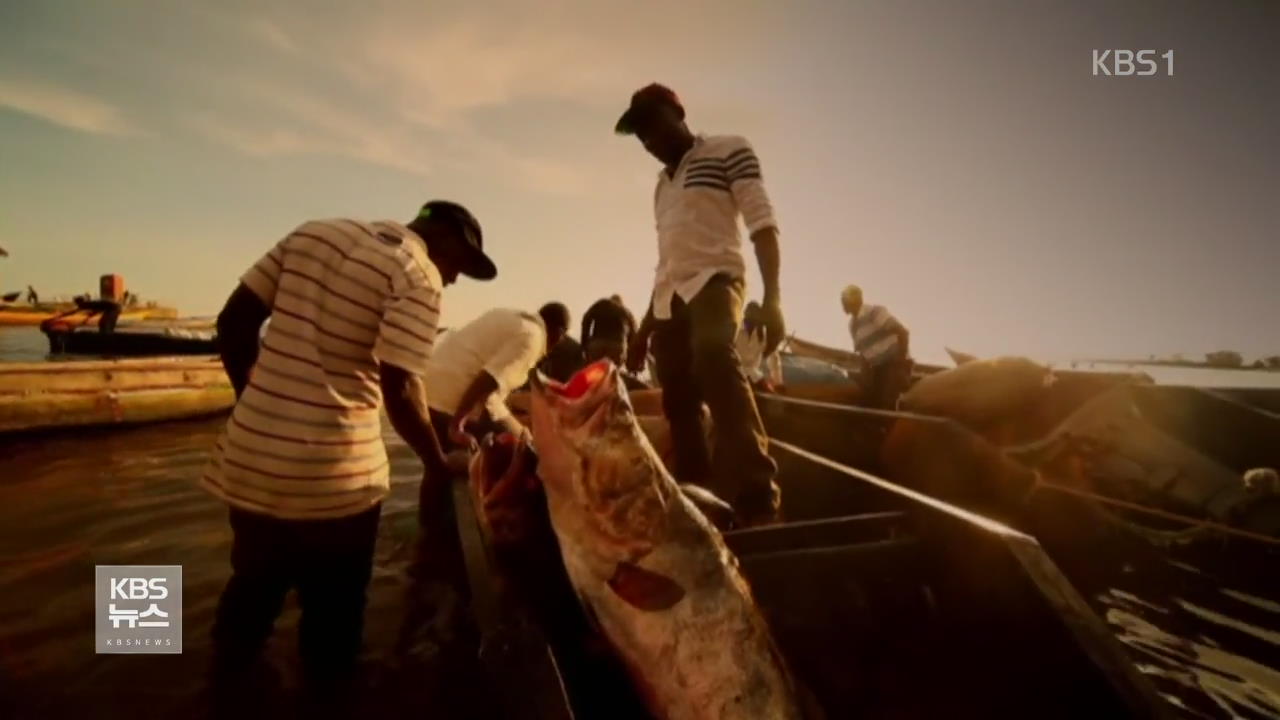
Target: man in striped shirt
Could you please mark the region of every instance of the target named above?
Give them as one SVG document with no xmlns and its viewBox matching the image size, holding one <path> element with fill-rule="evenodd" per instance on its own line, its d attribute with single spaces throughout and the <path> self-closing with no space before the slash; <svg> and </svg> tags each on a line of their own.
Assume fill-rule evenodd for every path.
<svg viewBox="0 0 1280 720">
<path fill-rule="evenodd" d="M 658 384 L 662 385 L 664 412 L 671 427 L 677 475 L 682 482 L 708 485 L 732 504 L 742 525 L 770 522 L 777 518 L 779 495 L 774 480 L 777 466 L 767 453 L 767 440 L 751 388 L 734 349 L 742 315 L 746 271 L 738 222 L 743 219 L 755 251 L 764 286 L 761 314 L 766 334 L 765 356 L 773 352 L 786 332 L 780 307 L 778 225 L 762 180 L 760 162 L 745 137 L 695 135 L 687 128 L 683 106 L 672 90 L 654 83 L 633 94 L 631 105 L 615 126 L 616 133 L 636 135 L 646 150 L 664 165 L 658 176 L 654 199 L 659 258 L 650 307 L 632 344 L 627 364 L 634 373 L 642 369 L 652 332 Z M 701 406 L 704 399 L 711 412 L 715 433 L 714 452 L 709 455 L 701 430 Z"/>
<path fill-rule="evenodd" d="M 864 304 L 860 287 L 850 284 L 842 293 L 842 306 L 850 318 L 849 328 L 855 350 L 862 363 L 861 373 L 868 396 L 868 405 L 882 409 L 894 409 L 899 396 L 909 383 L 912 366 L 908 349 L 909 332 L 884 306 Z"/>
<path fill-rule="evenodd" d="M 298 589 L 302 612 L 298 645 L 309 678 L 325 684 L 340 676 L 354 661 L 361 643 L 363 611 L 381 505 L 389 490 L 389 461 L 381 438 L 380 407 L 427 468 L 426 480 L 441 482 L 464 466 L 461 458 L 447 458 L 430 423 L 422 380 L 437 332 L 442 290 L 461 274 L 484 280 L 494 278 L 497 268 L 483 252 L 480 225 L 464 207 L 445 201 L 431 201 L 408 226 L 390 221 L 366 222 L 342 219 L 305 222 L 283 239 L 246 272 L 217 320 L 221 358 L 239 400 L 203 474 L 202 485 L 230 505 L 233 573 L 220 599 L 214 630 L 216 673 L 233 673 L 251 665 L 267 639 L 289 589 Z"/>
</svg>

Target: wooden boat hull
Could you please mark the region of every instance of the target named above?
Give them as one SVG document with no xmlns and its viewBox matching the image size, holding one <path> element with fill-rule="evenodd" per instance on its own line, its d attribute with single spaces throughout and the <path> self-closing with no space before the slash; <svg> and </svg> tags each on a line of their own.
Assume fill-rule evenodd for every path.
<svg viewBox="0 0 1280 720">
<path fill-rule="evenodd" d="M 218 350 L 216 338 L 174 336 L 160 332 L 134 332 L 120 331 L 109 333 L 45 329 L 44 332 L 49 341 L 51 354 L 77 354 L 113 357 L 138 356 L 166 356 L 189 355 L 207 356 L 217 354 Z"/>
<path fill-rule="evenodd" d="M 218 359 L 205 358 L 29 363 L 0 364 L 0 433 L 20 432 L 107 425 L 125 425 L 191 418 L 225 412 L 235 405 L 234 393 Z"/>
<path fill-rule="evenodd" d="M 724 535 L 799 684 L 829 718 L 954 717 L 960 707 L 966 717 L 1169 717 L 1168 710 L 1102 623 L 1030 536 L 875 478 L 853 477 L 774 443 L 789 522 L 773 527 L 729 532 Z M 455 485 L 454 504 L 476 622 L 483 636 L 481 655 L 499 696 L 512 699 L 502 717 L 570 718 L 575 717 L 646 718 L 635 692 L 616 659 L 600 651 L 566 578 L 544 517 L 544 534 L 501 547 L 490 542 L 466 482 Z M 856 504 L 794 505 L 789 500 L 807 495 L 856 497 Z"/>
<path fill-rule="evenodd" d="M 61 312 L 44 312 L 10 311 L 0 310 L 0 326 L 37 326 L 46 320 L 56 317 Z M 155 317 L 150 310 L 129 310 L 121 312 L 118 321 L 144 320 Z M 69 325 L 76 326 L 97 327 L 100 316 L 88 318 L 81 316 L 68 316 L 67 321 Z"/>
</svg>

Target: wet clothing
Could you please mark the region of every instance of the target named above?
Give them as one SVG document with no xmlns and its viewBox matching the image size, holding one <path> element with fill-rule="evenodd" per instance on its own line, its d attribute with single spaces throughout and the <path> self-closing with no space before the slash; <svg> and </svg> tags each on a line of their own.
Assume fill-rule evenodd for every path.
<svg viewBox="0 0 1280 720">
<path fill-rule="evenodd" d="M 673 302 L 671 319 L 655 321 L 652 343 L 657 379 L 662 388 L 663 410 L 671 428 L 677 480 L 703 486 L 730 502 L 739 514 L 748 518 L 770 517 L 778 510 L 779 492 L 773 481 L 777 465 L 767 453 L 767 438 L 749 385 L 734 347 L 741 321 L 743 284 L 741 280 L 722 274 L 712 277 L 688 303 L 678 298 Z M 701 407 L 704 400 L 710 410 L 714 427 L 714 447 L 709 455 L 701 425 Z"/>
<path fill-rule="evenodd" d="M 289 591 L 296 588 L 302 612 L 299 628 L 299 649 L 305 671 L 320 680 L 349 672 L 360 651 L 367 586 L 371 576 L 381 503 L 344 517 L 313 520 L 281 519 L 231 506 L 230 515 L 233 539 L 231 558 L 233 574 L 218 603 L 213 634 L 217 654 L 215 667 L 224 672 L 240 671 L 252 663 L 265 645 Z"/>
<path fill-rule="evenodd" d="M 722 274 L 745 280 L 745 268 L 737 219 L 742 216 L 749 235 L 768 227 L 777 227 L 772 206 L 763 184 L 759 162 L 750 143 L 744 138 L 736 136 L 699 136 L 670 177 L 665 168 L 659 172 L 654 202 L 658 241 L 658 260 L 652 304 L 654 318 L 660 320 L 672 318 L 674 298 L 690 303 L 712 276 Z"/>
<path fill-rule="evenodd" d="M 203 474 L 202 485 L 214 495 L 241 509 L 285 519 L 345 518 L 379 504 L 389 492 L 389 465 L 380 425 L 381 392 L 378 363 L 387 363 L 422 375 L 435 343 L 443 284 L 440 274 L 428 258 L 424 241 L 406 227 L 393 222 L 362 223 L 348 219 L 305 222 L 282 240 L 245 273 L 240 281 L 272 311 L 248 385 L 238 402 Z"/>
</svg>

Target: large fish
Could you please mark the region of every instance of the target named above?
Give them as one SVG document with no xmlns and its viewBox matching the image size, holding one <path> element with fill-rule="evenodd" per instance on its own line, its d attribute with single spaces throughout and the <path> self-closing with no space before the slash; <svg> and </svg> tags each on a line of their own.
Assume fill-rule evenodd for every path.
<svg viewBox="0 0 1280 720">
<path fill-rule="evenodd" d="M 531 420 L 540 476 L 567 573 L 587 613 L 623 661 L 650 711 L 661 720 L 750 719 L 790 720 L 801 717 L 795 688 L 764 620 L 719 533 L 680 490 L 639 427 L 616 368 L 606 360 L 586 367 L 565 386 L 531 373 Z"/>
</svg>

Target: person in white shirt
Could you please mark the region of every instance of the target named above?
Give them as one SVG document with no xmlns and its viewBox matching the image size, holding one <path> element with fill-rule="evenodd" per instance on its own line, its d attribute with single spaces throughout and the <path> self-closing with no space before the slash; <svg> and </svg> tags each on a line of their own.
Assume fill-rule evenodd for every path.
<svg viewBox="0 0 1280 720">
<path fill-rule="evenodd" d="M 863 303 L 862 289 L 855 285 L 849 285 L 842 291 L 841 300 L 843 309 L 850 317 L 849 328 L 855 351 L 861 362 L 861 377 L 868 396 L 868 404 L 879 409 L 894 409 L 899 397 L 909 383 L 913 364 L 909 356 L 909 333 L 905 326 L 883 306 Z"/>
<path fill-rule="evenodd" d="M 676 472 L 682 482 L 706 485 L 733 504 L 740 524 L 749 525 L 776 520 L 779 503 L 775 463 L 767 453 L 767 439 L 750 386 L 734 349 L 742 314 L 746 272 L 738 221 L 744 219 L 759 264 L 764 286 L 762 313 L 766 335 L 766 354 L 772 353 L 786 332 L 780 307 L 778 226 L 762 180 L 760 163 L 749 141 L 739 136 L 697 136 L 687 128 L 683 106 L 672 90 L 654 83 L 636 92 L 614 131 L 637 136 L 646 150 L 662 163 L 654 198 L 659 255 L 651 304 L 628 354 L 628 367 L 636 373 L 643 367 L 651 334 L 658 382 L 663 388 L 664 411 L 672 430 Z M 701 401 L 710 408 L 715 433 L 714 452 L 709 454 L 700 429 Z"/>
<path fill-rule="evenodd" d="M 475 447 L 477 435 L 489 428 L 507 431 L 518 437 L 526 436 L 526 430 L 506 405 L 506 399 L 512 391 L 524 384 L 530 372 L 568 330 L 568 310 L 559 303 L 547 303 L 535 314 L 508 308 L 491 309 L 467 324 L 444 335 L 427 363 L 424 378 L 433 423 L 437 423 L 453 447 Z"/>
</svg>

